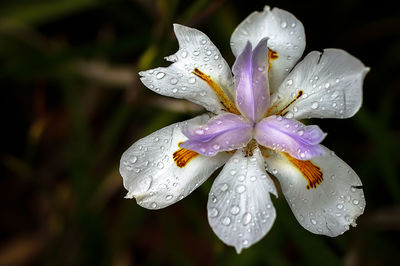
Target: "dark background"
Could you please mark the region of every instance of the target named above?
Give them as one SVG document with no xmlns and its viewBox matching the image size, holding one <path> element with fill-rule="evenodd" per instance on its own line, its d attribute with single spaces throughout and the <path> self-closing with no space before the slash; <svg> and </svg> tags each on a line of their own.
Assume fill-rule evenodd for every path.
<svg viewBox="0 0 400 266">
<path fill-rule="evenodd" d="M 0 89 L 1 93 L 0 214 L 0 265 L 278 265 L 400 265 L 400 215 L 399 144 L 400 58 L 400 17 L 394 1 L 385 0 L 368 4 L 364 1 L 249 1 L 109 0 L 16 0 L 0 2 Z M 163 126 L 192 117 L 202 112 L 201 108 L 190 103 L 157 95 L 144 87 L 138 79 L 137 71 L 168 64 L 162 58 L 177 51 L 177 42 L 172 33 L 172 23 L 176 22 L 200 29 L 215 43 L 230 65 L 235 61 L 229 46 L 230 36 L 236 26 L 252 11 L 261 10 L 266 3 L 292 12 L 304 24 L 307 40 L 306 53 L 331 47 L 344 49 L 362 60 L 371 70 L 365 80 L 363 106 L 355 117 L 345 120 L 313 120 L 329 135 L 323 143 L 355 169 L 362 180 L 367 204 L 365 212 L 358 220 L 358 226 L 339 237 L 331 238 L 311 234 L 298 224 L 281 194 L 274 202 L 278 216 L 272 229 L 265 238 L 238 256 L 232 247 L 225 246 L 213 233 L 207 222 L 206 205 L 208 193 L 215 175 L 191 195 L 175 205 L 159 211 L 149 211 L 138 206 L 135 201 L 123 199 L 125 192 L 118 170 L 120 156 L 134 141 Z"/>
</svg>

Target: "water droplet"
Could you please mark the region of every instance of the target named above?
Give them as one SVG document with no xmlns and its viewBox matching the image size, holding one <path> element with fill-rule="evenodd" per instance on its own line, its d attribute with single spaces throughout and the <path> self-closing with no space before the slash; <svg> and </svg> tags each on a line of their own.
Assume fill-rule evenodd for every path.
<svg viewBox="0 0 400 266">
<path fill-rule="evenodd" d="M 242 223 L 245 225 L 249 224 L 252 218 L 252 215 L 249 213 L 245 213 L 242 218 Z"/>
<path fill-rule="evenodd" d="M 358 205 L 359 203 L 360 202 L 356 199 L 354 199 L 353 202 L 354 205 Z"/>
<path fill-rule="evenodd" d="M 201 41 L 201 45 L 202 43 L 203 45 L 207 43 L 208 42 L 204 39 L 202 39 Z"/>
<path fill-rule="evenodd" d="M 287 22 L 282 22 L 281 25 L 282 28 L 286 28 L 287 26 Z"/>
<path fill-rule="evenodd" d="M 215 203 L 217 202 L 217 198 L 213 195 L 211 195 L 211 200 L 214 204 Z"/>
<path fill-rule="evenodd" d="M 303 136 L 304 134 L 304 130 L 301 129 L 297 131 L 297 133 L 299 136 Z"/>
<path fill-rule="evenodd" d="M 236 215 L 240 212 L 240 208 L 239 207 L 235 205 L 234 207 L 233 205 L 230 211 L 231 214 Z"/>
<path fill-rule="evenodd" d="M 154 202 L 152 203 L 151 204 L 151 208 L 155 209 L 157 206 L 158 205 Z"/>
<path fill-rule="evenodd" d="M 246 191 L 246 187 L 243 185 L 238 185 L 236 188 L 236 192 L 241 194 L 242 193 Z"/>
<path fill-rule="evenodd" d="M 174 197 L 171 195 L 167 195 L 166 198 L 166 200 L 170 200 Z"/>
<path fill-rule="evenodd" d="M 156 74 L 156 78 L 158 79 L 162 79 L 165 75 L 165 74 L 166 73 L 160 72 Z"/>
<path fill-rule="evenodd" d="M 171 84 L 174 85 L 178 83 L 178 80 L 176 78 L 172 78 L 170 81 Z"/>
<path fill-rule="evenodd" d="M 238 175 L 238 180 L 243 182 L 245 180 L 245 176 L 244 175 L 240 175 L 239 177 Z"/>
<path fill-rule="evenodd" d="M 283 120 L 282 116 L 277 116 L 277 121 L 282 121 Z"/>
<path fill-rule="evenodd" d="M 294 117 L 294 114 L 293 113 L 289 111 L 289 112 L 286 113 L 285 117 L 290 119 Z"/>
<path fill-rule="evenodd" d="M 245 247 L 246 246 L 249 244 L 248 240 L 243 240 L 242 243 Z"/>
<path fill-rule="evenodd" d="M 220 145 L 216 144 L 214 144 L 213 147 L 213 149 L 218 150 L 220 149 Z"/>
<path fill-rule="evenodd" d="M 316 225 L 317 223 L 318 222 L 314 219 L 311 219 L 312 224 Z"/>
<path fill-rule="evenodd" d="M 187 56 L 187 51 L 183 51 L 182 50 L 181 55 L 182 58 L 186 58 Z"/>
<path fill-rule="evenodd" d="M 197 56 L 201 53 L 197 50 L 195 50 L 193 53 L 193 55 Z"/>
<path fill-rule="evenodd" d="M 290 79 L 286 82 L 288 86 L 292 85 L 293 84 L 293 80 L 291 79 Z"/>
<path fill-rule="evenodd" d="M 236 171 L 234 170 L 230 170 L 230 173 L 232 176 L 236 174 Z"/>
<path fill-rule="evenodd" d="M 257 177 L 255 176 L 251 176 L 250 179 L 253 183 L 254 182 L 257 180 Z"/>
<path fill-rule="evenodd" d="M 343 209 L 343 204 L 338 204 L 337 207 L 339 209 Z"/>
<path fill-rule="evenodd" d="M 209 216 L 213 218 L 214 217 L 218 216 L 219 213 L 217 209 L 215 208 L 211 208 L 209 212 Z"/>
<path fill-rule="evenodd" d="M 131 164 L 133 164 L 137 161 L 137 157 L 136 156 L 132 156 L 129 161 L 130 161 Z"/>
<path fill-rule="evenodd" d="M 226 216 L 226 218 L 225 216 L 222 220 L 222 224 L 226 226 L 230 225 L 231 221 L 231 219 L 230 218 Z"/>
<path fill-rule="evenodd" d="M 327 90 L 330 86 L 330 83 L 325 83 L 325 87 Z"/>
<path fill-rule="evenodd" d="M 197 81 L 196 80 L 194 77 L 190 77 L 192 78 L 189 78 L 188 82 L 191 84 L 193 84 Z"/>
<path fill-rule="evenodd" d="M 173 93 L 177 93 L 178 89 L 176 88 L 175 87 L 172 91 Z"/>
<path fill-rule="evenodd" d="M 292 29 L 293 28 L 297 25 L 296 24 L 294 21 L 291 25 Z"/>
<path fill-rule="evenodd" d="M 159 169 L 163 169 L 164 168 L 164 164 L 161 162 L 160 161 L 157 165 L 157 166 Z"/>
<path fill-rule="evenodd" d="M 219 55 L 215 55 L 214 58 L 214 60 L 218 60 L 219 59 Z"/>
<path fill-rule="evenodd" d="M 276 169 L 272 169 L 272 172 L 275 176 L 278 172 L 278 170 Z"/>
<path fill-rule="evenodd" d="M 337 107 L 337 103 L 335 102 L 333 102 L 332 105 L 332 107 Z"/>
<path fill-rule="evenodd" d="M 317 109 L 319 105 L 318 102 L 313 102 L 311 106 L 312 109 Z"/>
<path fill-rule="evenodd" d="M 225 183 L 221 185 L 223 186 L 220 187 L 220 190 L 224 192 L 225 191 L 229 188 L 228 184 Z"/>
</svg>

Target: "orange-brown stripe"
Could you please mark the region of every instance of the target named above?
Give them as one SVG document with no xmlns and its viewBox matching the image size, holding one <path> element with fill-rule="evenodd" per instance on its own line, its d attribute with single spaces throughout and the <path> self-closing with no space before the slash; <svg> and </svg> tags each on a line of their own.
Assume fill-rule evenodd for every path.
<svg viewBox="0 0 400 266">
<path fill-rule="evenodd" d="M 195 68 L 192 73 L 194 74 L 206 82 L 213 90 L 216 94 L 220 100 L 220 101 L 227 110 L 228 111 L 235 114 L 240 115 L 240 113 L 236 107 L 230 100 L 220 86 L 215 82 L 207 75 L 201 71 L 197 68 Z"/>
<path fill-rule="evenodd" d="M 272 70 L 271 69 L 271 64 L 272 60 L 276 60 L 279 57 L 276 52 L 270 49 L 268 49 L 268 64 L 269 66 L 268 71 Z"/>
<path fill-rule="evenodd" d="M 179 168 L 182 168 L 186 166 L 189 162 L 191 160 L 200 154 L 197 154 L 199 153 L 187 149 L 181 148 L 179 149 L 173 153 L 173 158 L 176 164 Z M 180 142 L 178 145 L 178 147 L 180 143 L 181 144 Z"/>
<path fill-rule="evenodd" d="M 283 153 L 290 162 L 301 172 L 308 182 L 308 186 L 307 184 L 306 189 L 315 188 L 322 183 L 323 179 L 323 174 L 320 167 L 319 167 L 314 164 L 309 160 L 305 161 L 299 160 L 290 156 L 289 154 L 285 153 Z"/>
</svg>

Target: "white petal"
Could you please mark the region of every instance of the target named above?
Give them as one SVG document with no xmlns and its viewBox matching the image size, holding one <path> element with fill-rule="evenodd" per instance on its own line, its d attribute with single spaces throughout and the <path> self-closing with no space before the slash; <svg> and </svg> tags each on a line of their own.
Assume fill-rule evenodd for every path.
<svg viewBox="0 0 400 266">
<path fill-rule="evenodd" d="M 268 166 L 268 170 L 276 176 L 280 182 L 283 192 L 296 218 L 303 227 L 313 233 L 325 235 L 333 237 L 341 234 L 349 229 L 349 225 L 356 226 L 356 218 L 364 212 L 365 202 L 361 181 L 355 172 L 344 162 L 331 151 L 324 147 L 325 151 L 325 155 L 311 159 L 312 163 L 321 169 L 323 176 L 322 182 L 314 188 L 307 189 L 308 181 L 294 164 L 290 162 L 286 156 L 278 153 L 271 153 L 266 162 Z"/>
<path fill-rule="evenodd" d="M 120 166 L 120 172 L 123 178 L 124 187 L 128 190 L 127 198 L 135 197 L 139 205 L 151 209 L 158 209 L 166 207 L 180 200 L 189 194 L 206 180 L 212 173 L 226 162 L 231 156 L 224 152 L 220 153 L 213 157 L 209 157 L 198 155 L 189 161 L 187 165 L 182 168 L 178 167 L 173 158 L 173 153 L 179 149 L 178 144 L 188 139 L 181 133 L 181 129 L 184 125 L 191 124 L 202 124 L 207 122 L 210 117 L 207 115 L 202 115 L 187 121 L 174 124 L 163 128 L 135 142 L 122 156 Z"/>
<path fill-rule="evenodd" d="M 235 247 L 239 254 L 243 248 L 247 248 L 264 237 L 271 227 L 275 219 L 276 213 L 271 201 L 269 193 L 277 194 L 276 189 L 273 182 L 265 171 L 264 164 L 264 160 L 258 148 L 256 148 L 251 156 L 246 156 L 243 149 L 238 150 L 232 157 L 224 167 L 212 186 L 207 206 L 208 210 L 208 220 L 213 230 L 222 241 L 228 245 Z"/>
<path fill-rule="evenodd" d="M 304 28 L 301 22 L 289 12 L 276 8 L 270 10 L 270 6 L 266 6 L 262 12 L 253 12 L 236 28 L 231 37 L 231 47 L 235 56 L 239 55 L 249 40 L 254 48 L 261 39 L 268 37 L 268 47 L 277 53 L 278 58 L 274 60 L 270 60 L 271 66 L 269 75 L 270 87 L 270 91 L 274 92 L 278 87 L 298 60 L 302 55 L 305 47 L 305 37 Z"/>
<path fill-rule="evenodd" d="M 176 24 L 174 24 L 174 30 L 179 43 L 179 51 L 165 59 L 175 62 L 168 67 L 161 67 L 138 73 L 142 76 L 141 81 L 150 89 L 160 94 L 167 96 L 186 99 L 195 103 L 203 106 L 208 110 L 215 113 L 220 113 L 224 108 L 216 94 L 206 82 L 192 73 L 196 67 L 202 72 L 207 75 L 224 90 L 228 97 L 233 99 L 231 90 L 233 82 L 232 75 L 229 66 L 223 58 L 216 47 L 205 34 L 195 29 Z"/>
<path fill-rule="evenodd" d="M 315 51 L 308 54 L 293 70 L 286 78 L 278 90 L 276 94 L 272 96 L 271 105 L 278 110 L 283 108 L 288 105 L 292 100 L 297 99 L 285 109 L 285 112 L 289 112 L 290 116 L 297 119 L 310 118 L 347 118 L 353 116 L 360 108 L 362 101 L 362 90 L 363 80 L 369 68 L 365 67 L 361 61 L 344 51 L 339 49 L 325 49 L 323 53 Z M 300 90 L 302 91 L 299 95 Z"/>
</svg>

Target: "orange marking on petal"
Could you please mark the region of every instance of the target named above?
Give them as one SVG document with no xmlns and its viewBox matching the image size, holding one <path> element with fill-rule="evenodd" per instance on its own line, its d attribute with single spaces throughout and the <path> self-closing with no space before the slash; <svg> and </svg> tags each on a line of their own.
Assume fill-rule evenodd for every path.
<svg viewBox="0 0 400 266">
<path fill-rule="evenodd" d="M 197 68 L 195 68 L 192 73 L 194 74 L 206 82 L 212 89 L 216 94 L 220 100 L 220 101 L 227 110 L 228 111 L 235 114 L 240 115 L 240 113 L 234 104 L 233 104 L 219 85 L 211 79 L 212 78 L 201 71 Z"/>
<path fill-rule="evenodd" d="M 173 158 L 176 164 L 179 168 L 182 168 L 186 166 L 189 162 L 192 159 L 199 155 L 198 153 L 187 149 L 181 148 L 179 149 L 173 153 Z M 182 142 L 181 142 L 177 145 L 179 146 Z"/>
<path fill-rule="evenodd" d="M 301 90 L 299 90 L 297 96 L 293 99 L 287 104 L 286 104 L 284 108 L 283 108 L 279 111 L 274 114 L 279 115 L 283 116 L 286 115 L 287 111 L 285 113 L 284 111 L 298 99 L 303 95 L 303 91 Z M 266 112 L 265 117 L 272 115 L 277 108 L 277 106 L 276 105 L 272 105 Z"/>
<path fill-rule="evenodd" d="M 268 49 L 268 63 L 269 67 L 268 71 L 270 71 L 271 67 L 271 60 L 275 60 L 279 57 L 276 52 L 270 49 Z"/>
<path fill-rule="evenodd" d="M 319 167 L 314 164 L 309 160 L 305 161 L 299 160 L 290 156 L 289 154 L 285 153 L 283 153 L 287 158 L 303 175 L 308 182 L 308 186 L 307 184 L 306 189 L 315 188 L 322 183 L 323 179 L 323 174 L 320 167 Z"/>
</svg>

